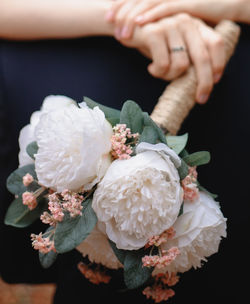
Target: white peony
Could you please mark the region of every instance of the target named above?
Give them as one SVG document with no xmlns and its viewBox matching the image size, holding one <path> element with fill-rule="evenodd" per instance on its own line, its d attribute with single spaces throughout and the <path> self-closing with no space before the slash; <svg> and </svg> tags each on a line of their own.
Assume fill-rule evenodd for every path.
<svg viewBox="0 0 250 304">
<path fill-rule="evenodd" d="M 84 257 L 88 256 L 88 259 L 92 262 L 96 263 L 100 263 L 105 266 L 111 269 L 117 269 L 123 267 L 115 255 L 110 245 L 106 234 L 105 233 L 105 228 L 102 223 L 97 223 L 96 227 L 94 228 L 90 234 L 76 249 L 80 252 L 81 252 Z"/>
<path fill-rule="evenodd" d="M 43 102 L 43 104 L 40 111 L 35 111 L 31 116 L 30 120 L 30 124 L 27 125 L 21 129 L 19 136 L 19 145 L 20 149 L 18 157 L 19 159 L 19 167 L 34 163 L 34 160 L 28 155 L 26 151 L 26 147 L 32 142 L 36 140 L 35 135 L 35 128 L 37 125 L 40 119 L 41 114 L 46 113 L 52 111 L 56 109 L 60 106 L 61 107 L 67 106 L 71 104 L 77 104 L 73 100 L 67 97 L 59 95 L 55 96 L 51 95 L 51 96 L 46 97 Z"/>
<path fill-rule="evenodd" d="M 175 236 L 162 245 L 163 249 L 167 250 L 173 247 L 179 247 L 180 253 L 170 265 L 164 269 L 158 270 L 154 270 L 154 275 L 158 272 L 183 272 L 187 271 L 192 267 L 196 268 L 202 266 L 202 261 L 206 261 L 206 257 L 218 252 L 219 245 L 222 237 L 226 237 L 226 221 L 220 209 L 219 204 L 208 195 L 200 191 L 199 198 L 194 202 L 185 201 L 184 206 L 184 210 L 182 215 L 177 220 L 173 227 L 176 232 Z"/>
<path fill-rule="evenodd" d="M 113 132 L 112 127 L 106 119 L 103 112 L 97 107 L 91 109 L 82 103 L 79 107 L 73 103 L 63 107 L 59 105 L 55 110 L 48 112 L 42 114 L 36 127 L 35 136 L 38 146 L 38 152 L 35 156 L 35 169 L 40 184 L 60 192 L 66 189 L 73 190 L 77 190 L 84 186 L 86 190 L 89 189 L 102 178 L 111 162 L 109 154 L 111 147 L 111 137 Z"/>
<path fill-rule="evenodd" d="M 144 151 L 127 160 L 115 160 L 108 169 L 103 179 L 98 185 L 93 198 L 92 206 L 99 220 L 106 224 L 106 232 L 109 238 L 116 244 L 117 248 L 132 250 L 141 248 L 146 244 L 148 239 L 154 235 L 158 235 L 173 225 L 177 218 L 183 198 L 182 189 L 180 185 L 179 176 L 177 170 L 164 149 L 165 145 L 160 146 L 156 145 L 146 144 L 148 152 L 143 142 L 141 150 L 139 145 L 138 152 Z M 160 154 L 164 152 L 164 157 Z"/>
</svg>

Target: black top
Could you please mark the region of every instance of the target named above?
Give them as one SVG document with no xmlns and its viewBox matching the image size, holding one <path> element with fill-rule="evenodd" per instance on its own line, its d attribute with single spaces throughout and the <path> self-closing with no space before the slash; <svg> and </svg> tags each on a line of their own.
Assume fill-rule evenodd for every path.
<svg viewBox="0 0 250 304">
<path fill-rule="evenodd" d="M 118 274 L 109 286 L 96 287 L 86 281 L 75 267 L 82 258 L 76 250 L 60 256 L 54 266 L 47 270 L 41 268 L 37 254 L 32 248 L 29 236 L 31 232 L 38 233 L 44 229 L 43 225 L 38 221 L 28 228 L 19 229 L 3 225 L 3 217 L 12 197 L 5 188 L 5 179 L 17 167 L 18 137 L 20 129 L 29 122 L 30 114 L 39 109 L 44 98 L 51 94 L 63 94 L 81 102 L 83 96 L 87 96 L 103 104 L 120 109 L 123 102 L 130 98 L 140 104 L 144 111 L 151 112 L 155 103 L 167 84 L 150 76 L 146 70 L 148 61 L 135 50 L 125 48 L 111 38 L 97 37 L 71 40 L 19 42 L 0 41 L 0 203 L 0 230 L 1 244 L 0 273 L 4 280 L 11 283 L 20 282 L 34 283 L 45 282 L 57 282 L 58 287 L 54 303 L 84 303 L 91 292 L 93 304 L 109 298 L 109 302 L 126 302 L 132 299 L 140 303 L 146 303 L 145 297 L 132 292 L 121 292 L 122 280 Z M 245 299 L 246 289 L 242 277 L 244 269 L 248 263 L 246 251 L 246 246 L 249 241 L 247 224 L 249 207 L 248 178 L 243 177 L 248 171 L 248 162 L 250 150 L 249 141 L 250 88 L 248 84 L 250 76 L 250 30 L 248 26 L 242 26 L 242 35 L 235 54 L 228 65 L 222 80 L 215 88 L 209 102 L 204 106 L 196 106 L 185 122 L 180 133 L 189 132 L 188 151 L 193 152 L 200 150 L 210 150 L 212 157 L 211 163 L 199 169 L 199 180 L 212 192 L 217 193 L 224 214 L 228 219 L 228 238 L 222 241 L 219 252 L 209 258 L 207 263 L 199 270 L 187 272 L 181 276 L 181 281 L 175 286 L 176 296 L 168 303 L 180 303 L 184 301 L 195 303 L 219 303 L 223 301 Z"/>
</svg>

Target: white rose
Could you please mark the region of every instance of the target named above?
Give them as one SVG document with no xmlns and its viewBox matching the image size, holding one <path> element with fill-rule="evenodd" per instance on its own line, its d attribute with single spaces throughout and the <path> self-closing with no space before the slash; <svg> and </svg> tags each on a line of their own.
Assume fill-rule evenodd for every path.
<svg viewBox="0 0 250 304">
<path fill-rule="evenodd" d="M 74 104 L 70 104 L 65 107 L 58 106 L 55 110 L 42 114 L 35 130 L 35 135 L 38 146 L 38 152 L 35 156 L 35 167 L 39 183 L 60 192 L 65 189 L 76 190 L 84 186 L 86 190 L 89 189 L 102 178 L 111 162 L 109 154 L 111 147 L 111 137 L 113 132 L 112 127 L 106 119 L 103 112 L 97 107 L 91 109 L 83 105 L 80 108 Z"/>
<path fill-rule="evenodd" d="M 164 145 L 159 149 L 161 153 L 156 152 L 158 145 L 149 145 L 147 145 L 148 152 L 143 148 L 141 153 L 127 160 L 115 160 L 108 169 L 103 179 L 98 185 L 93 198 L 92 206 L 97 215 L 98 219 L 106 225 L 106 232 L 109 238 L 116 244 L 117 248 L 130 250 L 142 248 L 146 243 L 148 239 L 154 235 L 158 235 L 173 225 L 178 215 L 182 201 L 183 195 L 178 173 L 173 163 L 165 152 L 164 157 L 160 154 L 164 152 Z"/>
<path fill-rule="evenodd" d="M 91 262 L 98 263 L 99 263 L 111 269 L 117 269 L 123 267 L 115 255 L 110 245 L 107 237 L 105 233 L 105 227 L 100 223 L 99 222 L 95 228 L 94 228 L 90 234 L 76 249 L 80 252 L 81 252 L 84 257 L 88 256 L 88 258 Z"/>
<path fill-rule="evenodd" d="M 184 204 L 183 214 L 179 217 L 173 227 L 176 232 L 175 236 L 162 245 L 163 249 L 167 250 L 173 247 L 179 247 L 180 253 L 176 258 L 169 266 L 162 270 L 154 270 L 154 275 L 158 272 L 183 272 L 187 271 L 192 267 L 196 268 L 202 266 L 202 261 L 206 261 L 206 257 L 218 252 L 219 245 L 222 237 L 226 237 L 226 220 L 223 216 L 218 203 L 215 201 L 208 195 L 200 191 L 199 198 L 193 202 L 186 201 Z"/>
<path fill-rule="evenodd" d="M 30 120 L 30 124 L 27 125 L 21 129 L 19 136 L 19 145 L 20 149 L 18 157 L 19 159 L 19 167 L 34 163 L 34 160 L 28 155 L 26 151 L 26 147 L 32 142 L 36 140 L 35 135 L 35 128 L 39 121 L 41 114 L 47 112 L 52 111 L 58 107 L 66 106 L 70 104 L 75 104 L 75 101 L 67 97 L 59 95 L 57 96 L 50 95 L 52 96 L 49 96 L 44 99 L 42 107 L 40 111 L 35 111 L 31 116 Z"/>
</svg>

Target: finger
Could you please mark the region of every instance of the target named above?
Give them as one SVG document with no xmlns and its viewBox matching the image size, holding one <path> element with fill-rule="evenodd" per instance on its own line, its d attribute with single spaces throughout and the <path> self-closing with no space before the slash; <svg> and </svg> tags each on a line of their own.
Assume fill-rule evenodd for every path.
<svg viewBox="0 0 250 304">
<path fill-rule="evenodd" d="M 147 45 L 150 51 L 152 59 L 152 63 L 148 66 L 148 70 L 150 74 L 157 78 L 163 78 L 164 76 L 167 72 L 169 68 L 169 57 L 168 50 L 165 38 L 166 37 L 162 34 L 153 34 L 149 36 L 147 43 Z"/>
<path fill-rule="evenodd" d="M 172 27 L 168 26 L 167 40 L 169 49 L 170 59 L 170 67 L 168 72 L 165 76 L 166 80 L 171 80 L 178 77 L 186 71 L 190 65 L 190 63 L 188 55 L 186 49 L 186 44 L 183 37 L 182 38 L 182 33 L 180 32 L 176 26 Z"/>
<path fill-rule="evenodd" d="M 189 52 L 190 58 L 195 68 L 198 83 L 197 87 L 196 96 L 196 101 L 199 103 L 204 104 L 208 99 L 213 87 L 213 78 L 212 67 L 209 54 L 206 46 L 197 28 L 193 22 L 188 22 L 189 17 L 182 13 L 181 17 L 182 21 L 180 24 L 180 28 L 182 29 L 185 39 Z"/>
<path fill-rule="evenodd" d="M 215 22 L 219 21 L 223 15 L 223 7 L 225 11 L 225 5 L 224 5 L 216 0 L 209 2 L 209 7 L 207 1 L 195 0 L 189 0 L 191 1 L 183 0 L 173 1 L 163 3 L 156 6 L 143 14 L 139 15 L 136 19 L 136 23 L 141 25 L 147 23 L 160 19 L 164 17 L 180 13 L 188 13 L 199 18 Z"/>
<path fill-rule="evenodd" d="M 140 1 L 135 5 L 134 5 L 132 9 L 128 12 L 126 17 L 124 21 L 123 27 L 121 32 L 122 38 L 127 39 L 128 39 L 132 36 L 133 32 L 134 29 L 136 25 L 135 20 L 138 15 L 141 14 L 150 9 L 157 4 L 155 3 L 157 2 L 148 2 Z"/>
<path fill-rule="evenodd" d="M 224 43 L 222 37 L 211 28 L 204 23 L 198 20 L 197 21 L 198 28 L 203 39 L 209 51 L 212 65 L 214 83 L 216 83 L 221 79 L 226 63 L 226 59 Z"/>
<path fill-rule="evenodd" d="M 127 31 L 126 27 L 124 27 L 126 22 L 127 16 L 128 16 L 130 11 L 132 11 L 137 2 L 137 0 L 131 0 L 124 3 L 117 12 L 115 18 L 115 37 L 119 39 L 124 38 L 127 36 L 126 31 Z"/>
<path fill-rule="evenodd" d="M 107 21 L 111 23 L 115 21 L 115 19 L 116 15 L 119 10 L 126 2 L 126 0 L 121 0 L 113 2 L 111 8 L 107 13 L 105 17 Z"/>
</svg>

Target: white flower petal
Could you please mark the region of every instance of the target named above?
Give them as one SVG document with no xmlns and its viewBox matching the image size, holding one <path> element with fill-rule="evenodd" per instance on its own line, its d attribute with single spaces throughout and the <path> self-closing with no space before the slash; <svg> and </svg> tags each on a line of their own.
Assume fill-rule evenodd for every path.
<svg viewBox="0 0 250 304">
<path fill-rule="evenodd" d="M 145 151 L 127 160 L 117 160 L 112 163 L 101 182 L 98 185 L 97 189 L 94 194 L 92 206 L 96 213 L 99 221 L 105 223 L 108 237 L 114 242 L 118 248 L 131 250 L 142 248 L 151 236 L 159 234 L 173 225 L 178 215 L 183 197 L 182 189 L 180 185 L 179 176 L 177 171 L 169 156 L 162 158 L 157 152 L 151 151 Z"/>
<path fill-rule="evenodd" d="M 162 246 L 166 251 L 172 247 L 178 247 L 181 253 L 177 257 L 168 267 L 160 271 L 177 272 L 183 272 L 187 271 L 191 268 L 201 267 L 202 261 L 206 261 L 206 258 L 218 251 L 219 245 L 222 237 L 226 237 L 226 220 L 221 211 L 217 202 L 213 200 L 210 196 L 202 192 L 200 192 L 199 198 L 194 202 L 184 202 L 184 213 L 178 218 L 173 226 L 176 232 L 174 237 Z M 155 275 L 158 271 L 154 270 Z"/>
</svg>

